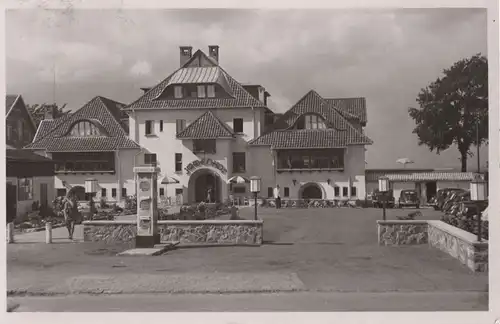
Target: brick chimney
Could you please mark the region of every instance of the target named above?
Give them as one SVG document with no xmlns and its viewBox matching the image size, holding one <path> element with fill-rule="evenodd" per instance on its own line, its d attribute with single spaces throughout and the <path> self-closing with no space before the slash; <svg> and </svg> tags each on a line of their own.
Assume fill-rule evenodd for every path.
<svg viewBox="0 0 500 324">
<path fill-rule="evenodd" d="M 219 60 L 219 46 L 217 45 L 210 45 L 209 48 L 209 57 L 216 61 L 218 64 Z"/>
<path fill-rule="evenodd" d="M 192 46 L 180 46 L 180 66 L 182 67 L 192 56 Z"/>
</svg>

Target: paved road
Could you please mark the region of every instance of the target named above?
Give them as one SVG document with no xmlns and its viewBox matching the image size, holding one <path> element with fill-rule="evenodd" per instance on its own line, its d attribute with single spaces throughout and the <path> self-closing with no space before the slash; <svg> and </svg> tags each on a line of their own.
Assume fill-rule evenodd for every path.
<svg viewBox="0 0 500 324">
<path fill-rule="evenodd" d="M 428 293 L 424 292 L 402 293 L 317 293 L 301 292 L 299 293 L 250 294 L 238 294 L 218 295 L 214 294 L 150 295 L 125 295 L 103 296 L 76 295 L 61 297 L 32 297 L 12 298 L 10 301 L 21 304 L 16 312 L 99 312 L 103 311 L 118 312 L 146 312 L 161 311 L 165 312 L 174 311 L 180 312 L 197 311 L 213 312 L 234 311 L 314 311 L 318 312 L 333 311 L 488 311 L 487 298 L 485 293 L 465 292 L 456 293 L 450 292 L 440 292 Z"/>
</svg>

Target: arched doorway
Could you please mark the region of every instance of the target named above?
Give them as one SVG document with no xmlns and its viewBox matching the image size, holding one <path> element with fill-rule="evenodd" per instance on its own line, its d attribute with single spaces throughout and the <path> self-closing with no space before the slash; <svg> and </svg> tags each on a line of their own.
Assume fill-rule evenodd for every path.
<svg viewBox="0 0 500 324">
<path fill-rule="evenodd" d="M 323 197 L 323 191 L 321 187 L 318 184 L 314 183 L 307 183 L 300 188 L 299 193 L 299 197 L 302 199 L 322 199 Z"/>
<path fill-rule="evenodd" d="M 85 192 L 85 188 L 81 186 L 74 186 L 76 187 L 72 187 L 68 193 L 68 196 L 72 195 L 76 195 L 78 201 L 81 201 L 88 200 L 86 195 Z"/>
<path fill-rule="evenodd" d="M 188 186 L 189 194 L 188 201 L 198 203 L 203 201 L 211 203 L 222 202 L 222 181 L 219 175 L 215 172 L 209 169 L 200 169 L 193 173 L 190 178 Z M 208 200 L 208 193 L 210 189 L 210 200 Z"/>
</svg>

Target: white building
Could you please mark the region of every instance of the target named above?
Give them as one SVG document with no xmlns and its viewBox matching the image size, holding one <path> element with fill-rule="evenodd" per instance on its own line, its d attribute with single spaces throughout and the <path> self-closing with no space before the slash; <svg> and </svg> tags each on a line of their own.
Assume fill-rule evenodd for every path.
<svg viewBox="0 0 500 324">
<path fill-rule="evenodd" d="M 57 161 L 55 184 L 57 195 L 63 195 L 72 189 L 82 200 L 87 198 L 84 192 L 85 178 L 96 178 L 101 188 L 96 198 L 104 197 L 109 201 L 122 202 L 124 197 L 135 193 L 133 166 L 155 163 L 161 168 L 159 197 L 168 197 L 181 202 L 196 202 L 206 200 L 210 189 L 212 201 L 223 201 L 232 196 L 241 198 L 250 196 L 248 184 L 227 184 L 230 178 L 237 175 L 247 179 L 254 175 L 262 177 L 262 198 L 272 197 L 272 188 L 280 184 L 282 199 L 312 198 L 323 199 L 365 199 L 365 146 L 373 142 L 362 133 L 366 122 L 366 104 L 364 98 L 324 99 L 312 89 L 284 114 L 274 114 L 267 106 L 268 92 L 260 85 L 242 85 L 219 65 L 219 46 L 209 46 L 209 56 L 200 50 L 193 54 L 192 47 L 180 47 L 180 67 L 152 88 L 143 88 L 144 94 L 128 106 L 102 97 L 96 97 L 74 113 L 54 120 L 49 118 L 42 121 L 33 142 L 28 147 Z"/>
<path fill-rule="evenodd" d="M 155 158 L 162 171 L 162 178 L 175 179 L 174 183 L 160 185 L 160 193 L 187 202 L 205 201 L 210 188 L 212 200 L 222 201 L 231 196 L 250 196 L 248 185 L 242 184 L 228 185 L 227 180 L 236 175 L 248 178 L 254 175 L 262 177 L 262 188 L 261 197 L 271 197 L 274 185 L 280 184 L 282 198 L 355 199 L 365 199 L 365 146 L 373 143 L 363 133 L 363 128 L 366 124 L 365 98 L 325 99 L 314 91 L 309 92 L 284 114 L 275 121 L 275 116 L 267 107 L 268 94 L 261 85 L 241 85 L 219 65 L 219 46 L 209 46 L 209 56 L 199 50 L 192 54 L 192 47 L 180 47 L 180 68 L 152 88 L 146 88 L 144 95 L 124 109 L 129 115 L 130 139 L 145 149 L 138 160 L 148 164 Z"/>
<path fill-rule="evenodd" d="M 101 189 L 96 195 L 99 200 L 102 196 L 109 202 L 121 202 L 125 196 L 134 194 L 135 188 L 133 171 L 134 163 L 134 158 L 140 151 L 140 147 L 128 137 L 128 117 L 121 109 L 126 105 L 99 96 L 94 98 L 74 113 L 55 119 L 49 116 L 41 121 L 32 143 L 26 147 L 42 155 L 52 158 L 56 164 L 54 186 L 57 196 L 63 196 L 71 191 L 77 195 L 80 200 L 88 200 L 84 187 L 85 180 L 89 178 L 96 178 Z"/>
</svg>

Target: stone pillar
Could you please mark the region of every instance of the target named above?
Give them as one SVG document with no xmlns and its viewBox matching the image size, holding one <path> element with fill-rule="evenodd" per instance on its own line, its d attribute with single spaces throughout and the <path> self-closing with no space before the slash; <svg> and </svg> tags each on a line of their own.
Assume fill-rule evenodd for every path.
<svg viewBox="0 0 500 324">
<path fill-rule="evenodd" d="M 151 248 L 160 243 L 160 235 L 158 232 L 157 224 L 158 218 L 158 175 L 160 171 L 160 168 L 153 166 L 143 166 L 141 167 L 134 167 L 134 172 L 136 181 L 137 195 L 137 223 L 136 248 Z"/>
<path fill-rule="evenodd" d="M 9 243 L 10 244 L 15 242 L 14 239 L 14 224 L 15 223 L 11 222 L 7 224 L 7 243 Z"/>
</svg>

